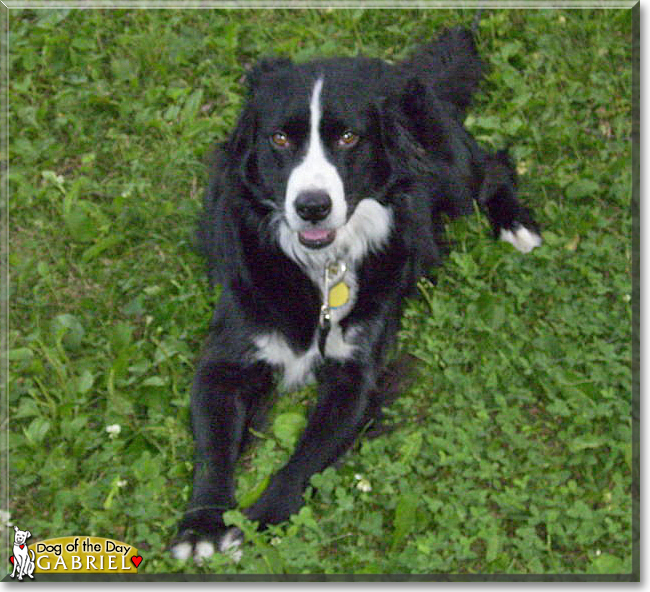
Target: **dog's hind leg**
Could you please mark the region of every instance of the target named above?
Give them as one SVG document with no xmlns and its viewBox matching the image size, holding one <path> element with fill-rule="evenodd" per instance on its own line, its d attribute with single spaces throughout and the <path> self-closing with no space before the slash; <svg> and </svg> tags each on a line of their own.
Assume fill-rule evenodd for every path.
<svg viewBox="0 0 650 592">
<path fill-rule="evenodd" d="M 28 552 L 26 560 L 27 564 L 27 568 L 25 573 L 33 580 L 33 573 L 35 569 L 35 555 L 34 551 L 30 549 Z M 29 556 L 31 552 L 31 557 Z"/>
<path fill-rule="evenodd" d="M 495 154 L 485 156 L 483 164 L 483 178 L 477 199 L 479 205 L 489 219 L 495 237 L 510 243 L 520 251 L 526 253 L 540 245 L 542 241 L 539 229 L 529 209 L 522 205 L 516 197 L 516 173 L 512 164 L 505 151 L 500 151 Z"/>
</svg>

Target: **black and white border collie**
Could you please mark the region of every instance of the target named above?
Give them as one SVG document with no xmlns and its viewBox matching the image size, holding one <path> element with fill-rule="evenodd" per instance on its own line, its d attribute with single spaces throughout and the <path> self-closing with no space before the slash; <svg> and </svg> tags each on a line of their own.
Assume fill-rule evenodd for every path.
<svg viewBox="0 0 650 592">
<path fill-rule="evenodd" d="M 190 402 L 196 453 L 192 496 L 171 549 L 176 558 L 201 560 L 240 543 L 241 532 L 226 528 L 221 514 L 235 506 L 233 470 L 250 431 L 266 408 L 278 381 L 283 388 L 294 388 L 313 378 L 318 382 L 318 398 L 291 459 L 271 479 L 264 493 L 244 514 L 262 526 L 282 522 L 303 505 L 303 492 L 312 475 L 337 460 L 378 412 L 382 372 L 395 341 L 406 297 L 412 294 L 418 278 L 438 262 L 443 251 L 443 220 L 472 212 L 475 199 L 488 218 L 496 235 L 526 253 L 542 242 L 530 212 L 516 199 L 516 174 L 506 153 L 484 151 L 463 127 L 465 111 L 480 80 L 481 65 L 471 32 L 454 28 L 404 62 L 392 65 L 376 59 L 340 58 L 296 64 L 284 59 L 262 61 L 248 74 L 249 96 L 232 136 L 219 148 L 198 232 L 212 282 L 223 287 L 196 375 Z"/>
</svg>

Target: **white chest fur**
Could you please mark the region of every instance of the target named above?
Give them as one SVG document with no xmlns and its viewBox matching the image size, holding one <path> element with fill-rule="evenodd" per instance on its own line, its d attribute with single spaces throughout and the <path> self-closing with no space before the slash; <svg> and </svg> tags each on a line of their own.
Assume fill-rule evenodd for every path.
<svg viewBox="0 0 650 592">
<path fill-rule="evenodd" d="M 347 270 L 343 279 L 349 290 L 349 296 L 342 305 L 330 308 L 330 328 L 324 348 L 325 356 L 339 360 L 350 359 L 358 346 L 355 339 L 359 332 L 359 327 L 348 327 L 344 332 L 339 324 L 354 308 L 358 295 L 357 267 L 367 255 L 382 248 L 389 238 L 394 217 L 390 208 L 371 198 L 360 200 L 346 224 L 337 229 L 335 242 L 320 250 L 307 249 L 299 241 L 297 232 L 288 225 L 284 217 L 279 219 L 278 234 L 279 246 L 287 256 L 296 262 L 319 289 L 321 294 L 321 302 L 325 302 L 327 297 L 323 279 L 324 267 L 333 261 L 345 261 Z M 288 389 L 294 388 L 311 379 L 315 365 L 323 359 L 318 347 L 318 331 L 307 351 L 295 352 L 280 332 L 269 332 L 257 336 L 254 340 L 256 351 L 253 355 L 255 359 L 264 361 L 279 369 L 283 373 L 282 385 Z"/>
<path fill-rule="evenodd" d="M 287 390 L 295 389 L 313 380 L 313 371 L 315 366 L 322 358 L 318 345 L 318 337 L 315 338 L 308 349 L 302 352 L 296 352 L 279 332 L 260 334 L 254 341 L 257 351 L 254 355 L 255 359 L 266 362 L 282 371 L 281 387 Z M 350 327 L 344 332 L 338 323 L 333 321 L 325 345 L 325 355 L 330 358 L 341 360 L 349 359 L 357 348 L 352 341 L 356 332 Z"/>
<path fill-rule="evenodd" d="M 282 373 L 282 386 L 288 390 L 295 388 L 313 379 L 313 368 L 322 358 L 318 343 L 321 330 L 320 326 L 310 346 L 306 351 L 296 352 L 279 332 L 265 333 L 256 337 L 254 341 L 257 350 L 254 355 L 255 359 L 264 361 L 279 369 Z M 330 321 L 330 328 L 325 342 L 324 353 L 326 357 L 341 360 L 349 359 L 353 354 L 356 346 L 353 341 L 356 332 L 349 326 L 344 332 L 340 325 L 340 321 L 347 316 L 354 306 L 357 295 L 357 285 L 354 270 L 347 270 L 344 276 L 339 280 L 346 284 L 348 292 L 347 300 L 339 306 L 333 306 L 329 309 Z M 328 298 L 325 285 L 321 284 L 321 296 L 322 302 L 326 302 Z"/>
</svg>

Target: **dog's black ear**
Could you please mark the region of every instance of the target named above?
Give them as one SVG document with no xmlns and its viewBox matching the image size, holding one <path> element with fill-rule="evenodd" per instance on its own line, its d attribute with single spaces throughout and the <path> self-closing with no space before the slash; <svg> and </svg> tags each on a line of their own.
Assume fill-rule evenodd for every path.
<svg viewBox="0 0 650 592">
<path fill-rule="evenodd" d="M 235 126 L 229 137 L 219 148 L 217 152 L 220 161 L 218 165 L 223 173 L 234 174 L 247 186 L 254 188 L 257 184 L 256 167 L 251 156 L 255 142 L 258 125 L 254 107 L 249 100 L 242 110 Z"/>
<path fill-rule="evenodd" d="M 396 95 L 377 98 L 373 110 L 373 115 L 376 121 L 380 142 L 385 175 L 390 181 L 392 191 L 400 189 L 394 185 L 411 177 L 413 158 L 417 158 L 417 140 L 412 136 Z"/>
<path fill-rule="evenodd" d="M 430 196 L 438 189 L 440 182 L 435 165 L 414 132 L 416 126 L 411 118 L 416 113 L 405 110 L 404 95 L 398 92 L 395 96 L 381 98 L 377 106 L 380 115 L 381 143 L 390 171 L 386 187 L 387 194 L 399 196 L 393 203 L 396 223 L 400 228 L 400 237 L 405 248 L 414 255 L 418 266 L 417 273 L 425 273 L 440 261 L 440 251 L 437 242 L 437 227 L 432 218 L 434 201 Z"/>
<path fill-rule="evenodd" d="M 259 194 L 261 182 L 255 155 L 255 148 L 258 125 L 255 108 L 250 103 L 245 106 L 231 135 L 224 147 L 229 169 L 237 174 L 245 186 L 255 194 Z"/>
<path fill-rule="evenodd" d="M 239 161 L 250 148 L 254 140 L 257 127 L 257 123 L 254 110 L 251 104 L 247 104 L 241 112 L 236 125 L 226 143 L 227 152 L 235 159 Z"/>
<path fill-rule="evenodd" d="M 248 73 L 246 78 L 248 87 L 250 92 L 254 92 L 265 75 L 286 68 L 292 64 L 291 60 L 287 58 L 275 57 L 273 58 L 265 58 L 259 61 Z"/>
<path fill-rule="evenodd" d="M 449 143 L 450 135 L 446 121 L 449 117 L 438 99 L 416 78 L 412 78 L 407 81 L 399 98 L 399 107 L 404 117 L 403 123 L 417 142 L 431 157 L 449 161 L 452 159 L 452 148 Z"/>
<path fill-rule="evenodd" d="M 445 158 L 449 155 L 448 136 L 435 105 L 430 102 L 430 98 L 435 102 L 435 98 L 428 96 L 426 89 L 415 77 L 406 81 L 396 93 L 381 99 L 378 109 L 381 113 L 380 122 L 382 144 L 397 170 L 407 171 L 417 178 L 418 171 L 430 169 L 430 161 L 437 156 Z"/>
<path fill-rule="evenodd" d="M 243 109 L 240 115 L 236 126 L 226 144 L 226 149 L 232 169 L 238 171 L 243 182 L 255 192 L 259 186 L 259 178 L 256 161 L 253 157 L 253 151 L 257 130 L 256 110 L 253 105 L 255 92 L 263 78 L 267 75 L 287 67 L 291 64 L 290 60 L 283 58 L 268 58 L 260 61 L 247 73 L 247 82 L 249 93 L 248 102 Z"/>
</svg>

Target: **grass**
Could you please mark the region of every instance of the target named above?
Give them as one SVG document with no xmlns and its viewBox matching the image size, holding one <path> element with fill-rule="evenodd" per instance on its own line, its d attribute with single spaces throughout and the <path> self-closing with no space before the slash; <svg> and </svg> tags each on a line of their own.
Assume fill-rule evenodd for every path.
<svg viewBox="0 0 650 592">
<path fill-rule="evenodd" d="M 189 493 L 192 451 L 187 407 L 193 368 L 216 296 L 208 291 L 202 262 L 192 249 L 193 226 L 207 178 L 206 161 L 212 144 L 226 135 L 241 108 L 243 67 L 273 52 L 303 60 L 318 55 L 363 53 L 397 60 L 441 27 L 472 21 L 474 11 L 246 10 L 23 10 L 9 11 L 10 285 L 8 345 L 9 470 L 11 522 L 30 529 L 36 540 L 75 534 L 112 537 L 133 544 L 144 558 L 140 573 L 319 574 L 606 574 L 629 574 L 633 568 L 633 478 L 632 429 L 631 11 L 625 10 L 486 10 L 480 25 L 480 48 L 491 69 L 466 124 L 486 146 L 510 146 L 520 171 L 522 199 L 534 207 L 545 230 L 545 245 L 526 257 L 490 239 L 486 222 L 476 215 L 449 228 L 456 250 L 438 273 L 438 285 L 421 282 L 420 297 L 409 303 L 401 336 L 402 348 L 418 358 L 417 382 L 388 410 L 397 427 L 392 433 L 360 442 L 357 451 L 313 479 L 304 509 L 287 523 L 257 534 L 236 510 L 228 518 L 250 535 L 240 564 L 220 556 L 204 567 L 175 563 L 164 552 Z M 309 389 L 280 399 L 269 424 L 244 457 L 237 481 L 242 506 L 254 499 L 269 476 L 288 456 L 312 393 Z"/>
</svg>

